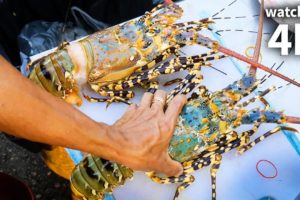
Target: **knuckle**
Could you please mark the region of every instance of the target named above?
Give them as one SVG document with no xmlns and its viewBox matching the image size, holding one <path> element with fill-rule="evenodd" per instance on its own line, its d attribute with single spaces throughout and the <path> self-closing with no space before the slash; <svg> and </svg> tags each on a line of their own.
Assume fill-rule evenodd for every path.
<svg viewBox="0 0 300 200">
<path fill-rule="evenodd" d="M 153 93 L 149 92 L 145 92 L 143 96 L 153 96 Z"/>
<path fill-rule="evenodd" d="M 161 94 L 162 95 L 166 94 L 166 92 L 162 90 L 158 90 L 157 89 L 156 94 Z"/>
</svg>

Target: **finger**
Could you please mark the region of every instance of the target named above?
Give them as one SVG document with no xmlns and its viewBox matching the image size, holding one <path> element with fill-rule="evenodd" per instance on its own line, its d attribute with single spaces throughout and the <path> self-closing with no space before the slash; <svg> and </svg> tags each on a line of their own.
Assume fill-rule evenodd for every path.
<svg viewBox="0 0 300 200">
<path fill-rule="evenodd" d="M 122 116 L 125 117 L 126 117 L 134 113 L 138 107 L 136 104 L 132 104 L 130 105 L 129 105 L 124 115 Z"/>
<path fill-rule="evenodd" d="M 165 105 L 167 96 L 166 92 L 165 92 L 161 90 L 157 90 L 154 95 L 153 100 L 151 107 L 151 108 L 163 111 L 163 109 Z"/>
<path fill-rule="evenodd" d="M 147 92 L 143 95 L 140 105 L 141 108 L 150 108 L 152 101 L 154 95 L 151 93 Z"/>
<path fill-rule="evenodd" d="M 167 175 L 168 176 L 178 176 L 182 174 L 183 172 L 183 167 L 180 163 L 176 161 L 171 159 L 169 155 L 166 153 L 163 159 L 164 160 L 162 164 L 161 165 L 162 167 L 159 171 Z"/>
<path fill-rule="evenodd" d="M 169 123 L 170 122 L 171 127 L 174 127 L 177 121 L 179 115 L 183 107 L 186 102 L 186 97 L 183 95 L 177 95 L 169 104 L 167 109 L 165 113 L 166 119 Z"/>
</svg>

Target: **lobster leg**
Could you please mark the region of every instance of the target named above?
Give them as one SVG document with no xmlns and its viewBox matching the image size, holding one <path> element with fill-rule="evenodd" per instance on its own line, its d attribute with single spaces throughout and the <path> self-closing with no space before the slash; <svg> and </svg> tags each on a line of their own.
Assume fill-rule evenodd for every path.
<svg viewBox="0 0 300 200">
<path fill-rule="evenodd" d="M 129 101 L 129 99 L 124 98 L 116 96 L 109 98 L 98 98 L 85 95 L 83 96 L 90 102 L 107 102 L 107 104 L 106 108 L 107 108 L 114 102 L 121 102 L 129 105 L 133 103 Z"/>
<path fill-rule="evenodd" d="M 204 19 L 203 19 L 196 21 L 192 21 L 180 23 L 177 23 L 173 25 L 175 29 L 176 28 L 185 28 L 193 26 L 202 27 L 206 27 L 210 24 L 215 22 L 212 19 L 206 18 Z"/>
<path fill-rule="evenodd" d="M 134 92 L 132 91 L 120 90 L 122 91 L 106 91 L 102 89 L 98 92 L 98 93 L 103 96 L 107 96 L 111 98 L 99 98 L 88 96 L 89 95 L 84 95 L 84 99 L 85 98 L 90 102 L 107 102 L 107 106 L 105 107 L 109 107 L 110 104 L 114 102 L 122 102 L 129 105 L 132 104 L 129 100 L 130 99 L 134 97 Z M 159 85 L 157 81 L 153 81 L 149 83 L 149 87 L 144 84 L 143 85 L 144 87 L 148 87 L 147 93 L 148 92 L 155 94 L 153 93 L 155 93 L 159 86 Z"/>
<path fill-rule="evenodd" d="M 215 200 L 216 198 L 216 175 L 217 171 L 219 168 L 222 158 L 223 157 L 219 154 L 217 154 L 213 156 L 211 169 L 210 170 L 211 179 L 212 193 L 212 200 Z"/>
<path fill-rule="evenodd" d="M 240 104 L 239 104 L 235 106 L 239 108 L 248 106 L 250 103 L 254 103 L 255 101 L 259 100 L 267 107 L 264 109 L 268 109 L 270 106 L 269 104 L 263 97 L 269 93 L 276 90 L 276 88 L 275 87 L 271 87 L 267 89 L 262 92 L 258 95 Z"/>
<path fill-rule="evenodd" d="M 169 86 L 174 84 L 175 83 L 179 83 L 184 79 L 180 78 L 175 78 L 175 79 L 168 81 L 164 83 L 164 86 Z"/>
<path fill-rule="evenodd" d="M 162 52 L 161 55 L 160 55 L 150 62 L 143 66 L 137 69 L 135 72 L 143 72 L 152 68 L 157 64 L 164 60 L 165 60 L 171 56 L 173 54 L 175 54 L 177 57 L 179 54 L 179 49 L 183 47 L 185 45 L 175 45 L 171 47 Z M 133 75 L 128 77 L 129 80 L 133 78 L 131 77 L 136 77 Z"/>
<path fill-rule="evenodd" d="M 193 183 L 195 179 L 192 175 L 185 175 L 185 179 L 182 184 L 179 185 L 176 190 L 173 200 L 177 200 L 181 192 Z"/>
<path fill-rule="evenodd" d="M 149 83 L 149 87 L 147 91 L 148 92 L 152 93 L 153 95 L 155 93 L 159 86 L 159 83 L 157 81 L 153 81 Z"/>
<path fill-rule="evenodd" d="M 192 93 L 190 98 L 188 100 L 196 99 L 200 97 L 202 98 L 206 98 L 207 99 L 209 94 L 209 90 L 205 87 L 207 86 L 202 85 L 200 86 L 199 86 L 197 91 Z"/>
<path fill-rule="evenodd" d="M 240 139 L 240 144 L 238 148 L 237 149 L 238 153 L 241 154 L 240 151 L 242 151 L 241 149 L 248 144 L 250 140 L 250 136 L 254 135 L 257 131 L 261 123 L 256 123 L 252 129 L 241 133 L 239 137 Z"/>
<path fill-rule="evenodd" d="M 178 78 L 171 80 L 166 82 L 165 84 L 164 82 L 164 86 L 169 86 L 175 83 L 176 83 L 180 82 L 179 83 L 184 79 Z M 217 53 L 219 52 L 216 51 L 213 51 L 199 55 L 202 57 L 205 57 L 216 54 Z M 179 57 L 178 55 L 177 57 Z"/>
<path fill-rule="evenodd" d="M 119 91 L 109 91 L 109 89 L 105 88 L 98 87 L 98 85 L 91 85 L 91 88 L 99 94 L 104 97 L 110 97 L 108 98 L 99 98 L 93 97 L 83 94 L 84 98 L 90 102 L 107 102 L 107 108 L 111 103 L 116 102 L 122 102 L 127 104 L 131 104 L 132 103 L 128 100 L 134 97 L 134 92 L 132 91 L 123 90 Z"/>
<path fill-rule="evenodd" d="M 150 12 L 145 12 L 145 13 L 141 18 L 140 16 L 139 23 L 145 23 L 145 25 L 149 25 L 151 21 L 151 15 L 158 10 L 164 7 L 166 5 L 160 4 L 157 5 L 157 6 L 153 8 Z"/>
<path fill-rule="evenodd" d="M 167 103 L 171 101 L 176 95 L 182 91 L 182 95 L 183 93 L 184 95 L 188 93 L 194 89 L 194 87 L 202 81 L 203 77 L 200 73 L 200 69 L 198 68 L 199 69 L 194 69 L 190 71 L 188 75 L 184 78 L 176 88 L 171 91 L 167 97 Z"/>
<path fill-rule="evenodd" d="M 134 97 L 134 92 L 132 91 L 120 90 L 122 91 L 107 91 L 104 89 L 100 89 L 96 92 L 102 96 L 107 97 L 112 97 L 116 96 L 121 98 L 130 99 Z"/>
<path fill-rule="evenodd" d="M 157 176 L 155 172 L 147 172 L 146 175 L 153 181 L 160 184 L 165 184 L 182 183 L 177 187 L 176 192 L 173 199 L 176 200 L 177 200 L 181 192 L 190 185 L 194 182 L 195 178 L 191 175 L 185 173 L 177 177 L 170 177 L 162 178 Z"/>
<path fill-rule="evenodd" d="M 134 95 L 133 91 L 117 90 L 116 92 L 115 90 L 107 91 L 107 90 L 111 89 L 111 85 L 109 85 L 104 88 L 108 89 L 101 88 L 96 85 L 91 85 L 91 88 L 97 92 L 102 96 L 106 97 L 107 96 L 112 98 L 98 98 L 92 97 L 85 95 L 84 96 L 88 101 L 93 102 L 108 102 L 108 105 L 112 103 L 113 102 L 123 102 L 127 104 L 131 104 L 131 103 L 127 101 L 135 96 Z M 158 63 L 174 54 L 178 54 L 178 51 L 181 46 L 180 45 L 176 45 L 172 47 L 163 52 L 163 54 L 155 59 L 151 62 L 137 70 L 136 72 L 143 71 L 152 68 Z M 217 52 L 210 52 L 208 53 L 202 54 L 197 56 L 193 56 L 196 58 L 194 59 L 199 59 L 203 57 L 204 60 L 206 56 L 215 54 Z M 124 82 L 120 82 L 125 85 L 127 81 L 128 82 L 128 86 L 127 88 L 132 87 L 130 84 L 131 84 L 131 80 L 135 80 L 135 76 L 130 76 Z M 158 86 L 154 86 L 154 84 L 151 84 L 155 87 L 151 89 L 149 89 L 149 92 L 155 92 Z M 138 84 L 143 85 L 144 80 L 143 82 L 138 83 Z M 206 59 L 210 59 L 209 57 Z"/>
<path fill-rule="evenodd" d="M 265 139 L 270 136 L 281 131 L 286 130 L 295 132 L 299 132 L 297 130 L 291 127 L 283 126 L 284 127 L 279 126 L 277 127 L 272 130 L 267 132 L 261 136 L 257 138 L 251 142 L 250 142 L 247 144 L 240 147 L 239 146 L 238 153 L 241 154 L 242 154 L 248 150 L 253 147 L 257 144 Z"/>
<path fill-rule="evenodd" d="M 146 72 L 139 74 L 134 77 L 134 76 L 129 80 L 123 81 L 119 81 L 119 82 L 115 84 L 111 84 L 107 86 L 110 90 L 123 90 L 134 86 L 141 83 L 146 82 L 155 78 L 162 74 L 171 74 L 176 72 L 194 68 L 197 63 L 198 67 L 200 65 L 210 65 L 210 63 L 205 61 L 216 60 L 221 59 L 225 57 L 226 56 L 220 55 L 203 57 L 201 53 L 200 55 L 195 56 L 183 57 L 179 57 L 166 62 Z"/>
<path fill-rule="evenodd" d="M 191 31 L 198 32 L 206 29 L 212 31 L 213 31 L 209 26 L 209 24 L 213 23 L 213 21 L 211 21 L 204 23 L 203 22 L 201 23 L 198 21 L 191 21 L 189 22 L 177 24 L 173 27 L 180 27 L 180 30 L 183 31 L 188 32 L 186 31 Z"/>
<path fill-rule="evenodd" d="M 83 95 L 88 101 L 93 102 L 108 102 L 108 105 L 112 103 L 113 102 L 123 102 L 127 104 L 132 104 L 128 100 L 134 97 L 134 92 L 132 91 L 127 91 L 123 90 L 115 91 L 113 90 L 109 91 L 109 86 L 104 87 L 100 87 L 97 85 L 91 85 L 91 88 L 102 96 L 107 97 L 112 97 L 110 98 L 99 98 L 91 97 L 87 95 Z M 168 58 L 169 57 L 173 54 L 178 54 L 178 50 L 182 47 L 180 45 L 176 45 L 172 47 L 167 49 L 159 56 L 149 63 L 140 68 L 135 71 L 139 72 L 147 70 L 151 68 L 163 60 Z M 152 82 L 153 87 L 151 91 L 149 87 L 149 92 L 153 92 L 154 93 L 158 87 L 158 83 L 156 87 Z M 135 78 L 131 76 L 130 76 L 125 80 L 129 80 Z M 144 83 L 140 83 L 141 86 Z"/>
</svg>

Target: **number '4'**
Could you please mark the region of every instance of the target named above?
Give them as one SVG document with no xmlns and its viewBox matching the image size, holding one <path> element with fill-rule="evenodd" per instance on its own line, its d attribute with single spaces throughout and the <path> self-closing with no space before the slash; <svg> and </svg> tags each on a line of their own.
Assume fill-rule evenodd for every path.
<svg viewBox="0 0 300 200">
<path fill-rule="evenodd" d="M 281 55 L 288 55 L 289 53 L 289 48 L 293 47 L 292 46 L 292 42 L 289 42 L 288 35 L 288 25 L 286 24 L 280 24 L 277 28 L 269 41 L 268 46 L 270 48 L 281 48 Z M 295 53 L 296 55 L 300 55 L 300 24 L 295 24 Z M 279 42 L 277 41 L 280 36 L 280 40 Z"/>
</svg>

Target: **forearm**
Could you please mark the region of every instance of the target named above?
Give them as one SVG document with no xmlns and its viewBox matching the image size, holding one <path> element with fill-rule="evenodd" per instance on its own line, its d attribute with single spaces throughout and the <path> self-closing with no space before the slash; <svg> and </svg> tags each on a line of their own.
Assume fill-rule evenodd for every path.
<svg viewBox="0 0 300 200">
<path fill-rule="evenodd" d="M 100 124 L 92 120 L 77 110 L 60 99 L 52 96 L 35 85 L 23 76 L 1 57 L 0 58 L 0 130 L 4 131 L 13 135 L 31 140 L 54 145 L 58 145 L 95 153 L 102 154 L 107 158 L 112 157 L 113 150 L 109 147 L 110 143 L 107 139 L 108 126 L 104 124 Z"/>
<path fill-rule="evenodd" d="M 127 112 L 114 125 L 110 126 L 100 123 L 95 122 L 62 100 L 53 96 L 40 88 L 24 77 L 0 56 L 0 131 L 4 131 L 13 135 L 31 140 L 49 144 L 63 146 L 88 152 L 109 160 L 116 161 L 134 169 L 143 170 L 154 170 L 163 172 L 171 176 L 180 174 L 182 171 L 182 166 L 170 158 L 168 154 L 167 148 L 171 139 L 178 116 L 186 100 L 185 96 L 177 96 L 169 103 L 166 111 L 164 113 L 164 108 L 166 100 L 166 93 L 158 90 L 155 94 L 157 99 L 162 99 L 164 100 L 152 102 L 155 98 L 153 94 L 147 93 L 144 95 L 140 106 L 134 105 L 130 106 Z"/>
</svg>

